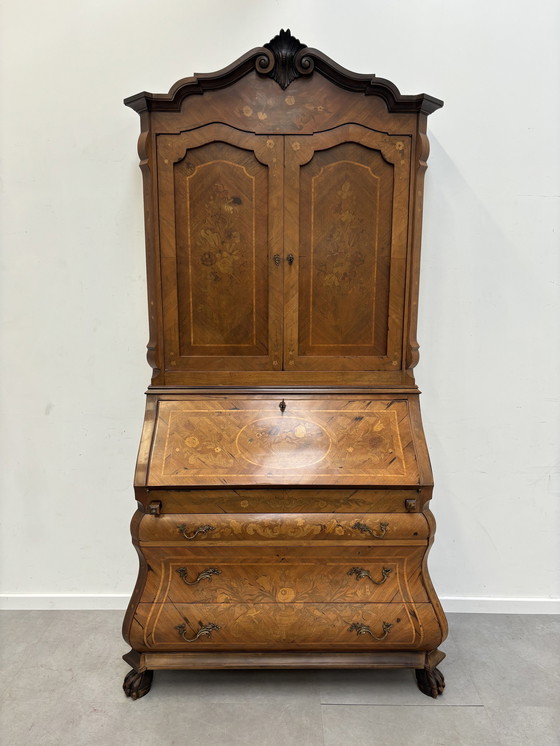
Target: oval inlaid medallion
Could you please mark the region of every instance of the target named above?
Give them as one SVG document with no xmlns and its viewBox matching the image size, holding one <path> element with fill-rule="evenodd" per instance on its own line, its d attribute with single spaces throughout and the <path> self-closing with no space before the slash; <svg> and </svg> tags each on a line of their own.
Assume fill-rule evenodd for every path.
<svg viewBox="0 0 560 746">
<path fill-rule="evenodd" d="M 243 427 L 238 434 L 236 441 L 240 456 L 249 462 L 264 467 L 268 470 L 302 468 L 321 461 L 328 454 L 331 444 L 331 439 L 323 427 L 312 421 L 298 417 L 277 416 L 255 420 Z"/>
</svg>

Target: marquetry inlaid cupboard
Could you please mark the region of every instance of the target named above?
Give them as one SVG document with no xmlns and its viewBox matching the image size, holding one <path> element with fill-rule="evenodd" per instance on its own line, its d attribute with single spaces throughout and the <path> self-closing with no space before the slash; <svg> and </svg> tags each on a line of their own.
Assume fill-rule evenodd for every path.
<svg viewBox="0 0 560 746">
<path fill-rule="evenodd" d="M 426 560 L 436 527 L 429 506 L 433 484 L 413 373 L 418 357 L 416 330 L 423 182 L 428 150 L 426 119 L 442 102 L 428 95 L 403 96 L 389 80 L 349 72 L 283 30 L 269 44 L 252 50 L 222 71 L 179 80 L 167 94 L 142 93 L 125 100 L 141 117 L 139 148 L 144 184 L 150 334 L 147 356 L 153 371 L 135 477 L 136 510 L 131 532 L 140 560 L 140 574 L 124 621 L 123 634 L 132 649 L 124 658 L 133 668 L 123 683 L 126 695 L 136 698 L 148 693 L 155 669 L 247 668 L 398 667 L 415 669 L 420 690 L 435 697 L 444 690 L 438 646 L 446 636 L 446 620 L 428 575 Z"/>
</svg>

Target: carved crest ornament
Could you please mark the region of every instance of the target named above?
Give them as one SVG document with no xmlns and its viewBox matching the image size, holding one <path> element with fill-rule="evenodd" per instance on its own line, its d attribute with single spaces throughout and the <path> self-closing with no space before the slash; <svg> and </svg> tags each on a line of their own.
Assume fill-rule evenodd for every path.
<svg viewBox="0 0 560 746">
<path fill-rule="evenodd" d="M 303 50 L 307 49 L 307 45 L 303 44 L 287 30 L 282 29 L 279 34 L 263 47 L 271 54 L 260 54 L 256 60 L 256 68 L 259 73 L 267 75 L 272 78 L 284 89 L 295 79 L 303 75 L 308 75 L 313 71 L 314 63 L 311 57 L 306 55 Z"/>
</svg>

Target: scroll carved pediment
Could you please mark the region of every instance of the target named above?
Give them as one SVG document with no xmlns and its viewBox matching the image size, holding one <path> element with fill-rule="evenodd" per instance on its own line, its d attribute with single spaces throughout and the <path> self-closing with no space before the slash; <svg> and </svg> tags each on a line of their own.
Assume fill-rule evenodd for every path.
<svg viewBox="0 0 560 746">
<path fill-rule="evenodd" d="M 350 91 L 379 96 L 384 99 L 389 112 L 409 112 L 429 114 L 442 106 L 443 102 L 425 94 L 414 96 L 402 95 L 394 84 L 375 75 L 354 73 L 342 67 L 318 50 L 303 44 L 287 30 L 282 29 L 271 41 L 248 52 L 226 68 L 213 73 L 203 73 L 177 81 L 167 94 L 157 94 L 142 92 L 125 100 L 125 104 L 140 113 L 144 111 L 180 111 L 185 97 L 234 85 L 242 78 L 256 70 L 258 74 L 272 78 L 285 90 L 298 77 L 311 75 L 315 71 L 339 87 Z"/>
<path fill-rule="evenodd" d="M 285 90 L 291 82 L 302 75 L 310 74 L 313 69 L 313 61 L 300 52 L 308 47 L 292 35 L 289 29 L 283 30 L 263 47 L 271 54 L 261 54 L 256 61 L 256 68 L 259 73 L 269 75 Z"/>
</svg>

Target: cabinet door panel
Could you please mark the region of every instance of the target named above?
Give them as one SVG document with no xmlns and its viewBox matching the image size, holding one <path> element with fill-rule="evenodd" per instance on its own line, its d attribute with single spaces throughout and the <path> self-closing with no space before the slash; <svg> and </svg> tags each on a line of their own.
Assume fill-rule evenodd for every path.
<svg viewBox="0 0 560 746">
<path fill-rule="evenodd" d="M 285 366 L 290 370 L 393 370 L 400 367 L 407 240 L 407 220 L 410 143 L 407 137 L 390 136 L 355 125 L 348 125 L 304 139 L 293 136 L 286 138 L 285 225 L 285 252 L 294 254 L 294 262 L 286 269 L 286 305 Z"/>
<path fill-rule="evenodd" d="M 161 135 L 158 139 L 158 174 L 163 295 L 167 345 L 165 351 L 166 369 L 175 372 L 190 370 L 242 370 L 279 369 L 281 365 L 282 267 L 274 263 L 273 256 L 280 251 L 282 142 L 280 138 L 266 138 L 236 131 L 223 125 L 209 126 L 176 135 Z"/>
</svg>

